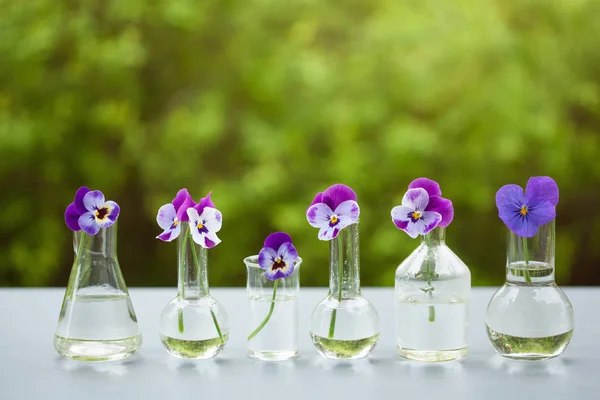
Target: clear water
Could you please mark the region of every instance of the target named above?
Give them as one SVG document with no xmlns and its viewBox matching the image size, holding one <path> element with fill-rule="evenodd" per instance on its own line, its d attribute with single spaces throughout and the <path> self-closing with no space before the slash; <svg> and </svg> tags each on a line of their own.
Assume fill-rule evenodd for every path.
<svg viewBox="0 0 600 400">
<path fill-rule="evenodd" d="M 328 358 L 341 359 L 356 359 L 365 357 L 373 350 L 376 345 L 379 338 L 379 334 L 366 338 L 354 340 L 342 340 L 330 339 L 312 334 L 311 332 L 311 337 L 318 352 Z"/>
<path fill-rule="evenodd" d="M 396 318 L 397 346 L 399 354 L 408 358 L 424 361 L 445 361 L 459 358 L 465 355 L 467 351 L 468 317 L 468 303 L 455 301 L 444 303 L 406 302 L 397 302 L 396 311 Z M 433 311 L 429 308 L 433 306 Z"/>
<path fill-rule="evenodd" d="M 278 360 L 286 359 L 294 356 L 298 354 L 299 316 L 298 318 L 299 309 L 297 296 L 277 296 L 275 302 L 274 310 L 268 322 L 255 337 L 248 341 L 248 345 L 249 355 L 255 358 Z M 256 296 L 249 299 L 250 313 L 250 325 L 249 334 L 253 332 L 264 320 L 268 314 L 272 303 L 272 296 Z"/>
<path fill-rule="evenodd" d="M 168 351 L 173 355 L 179 358 L 192 359 L 207 359 L 213 357 L 219 353 L 223 348 L 228 339 L 228 334 L 224 334 L 222 341 L 220 337 L 202 340 L 184 340 L 165 336 L 161 334 L 160 337 L 163 344 Z"/>
<path fill-rule="evenodd" d="M 61 312 L 55 338 L 55 347 L 61 354 L 67 357 L 85 360 L 111 360 L 125 357 L 136 351 L 141 346 L 141 337 L 131 302 L 128 295 L 124 292 L 107 285 L 101 285 L 79 289 L 71 300 L 67 298 Z"/>
<path fill-rule="evenodd" d="M 569 331 L 562 334 L 545 337 L 520 337 L 507 335 L 494 331 L 486 326 L 488 335 L 492 344 L 498 353 L 509 358 L 521 359 L 538 360 L 556 357 L 562 353 L 570 341 L 573 331 Z"/>
</svg>

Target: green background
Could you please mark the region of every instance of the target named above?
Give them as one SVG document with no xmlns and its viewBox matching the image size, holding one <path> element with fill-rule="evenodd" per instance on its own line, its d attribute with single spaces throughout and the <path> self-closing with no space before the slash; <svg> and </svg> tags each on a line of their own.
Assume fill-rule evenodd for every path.
<svg viewBox="0 0 600 400">
<path fill-rule="evenodd" d="M 562 190 L 557 212 L 557 277 L 559 284 L 600 285 L 600 185 L 600 1 L 497 0 L 359 1 L 177 0 L 131 1 L 0 0 L 0 284 L 6 286 L 65 285 L 73 258 L 71 233 L 63 223 L 63 212 L 79 185 L 99 189 L 122 206 L 119 221 L 119 258 L 128 286 L 176 286 L 176 243 L 162 243 L 154 237 L 161 232 L 154 219 L 158 208 L 172 199 L 179 188 L 186 186 L 197 200 L 212 189 L 214 201 L 225 217 L 219 246 L 209 252 L 209 273 L 212 286 L 242 286 L 245 281 L 244 257 L 258 252 L 266 235 L 279 229 L 290 233 L 303 259 L 302 285 L 328 284 L 328 244 L 317 239 L 317 230 L 308 225 L 304 213 L 316 192 L 340 181 L 356 189 L 361 209 L 361 284 L 392 286 L 395 267 L 419 244 L 393 226 L 390 215 L 412 179 L 424 175 L 440 182 L 444 196 L 454 200 L 456 218 L 447 231 L 448 244 L 471 268 L 474 285 L 501 285 L 505 270 L 505 227 L 498 218 L 493 195 L 506 183 L 525 184 L 530 175 L 551 175 Z"/>
</svg>

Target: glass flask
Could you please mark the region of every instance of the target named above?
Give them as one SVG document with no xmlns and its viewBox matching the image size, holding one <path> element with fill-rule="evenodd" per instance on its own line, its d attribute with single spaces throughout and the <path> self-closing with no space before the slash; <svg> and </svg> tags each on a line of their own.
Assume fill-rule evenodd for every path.
<svg viewBox="0 0 600 400">
<path fill-rule="evenodd" d="M 508 230 L 506 282 L 493 296 L 488 305 L 486 317 L 486 325 L 488 336 L 495 350 L 501 355 L 508 358 L 526 360 L 538 360 L 552 358 L 560 355 L 567 346 L 572 336 L 574 325 L 574 317 L 571 303 L 563 291 L 556 285 L 554 277 L 555 247 L 555 221 L 540 226 L 536 236 L 529 238 L 520 237 Z"/>
<path fill-rule="evenodd" d="M 294 266 L 294 271 L 290 276 L 272 281 L 266 278 L 265 272 L 258 264 L 258 256 L 251 256 L 244 259 L 247 269 L 247 291 L 250 314 L 250 324 L 248 334 L 248 353 L 251 358 L 267 361 L 279 361 L 297 357 L 299 348 L 298 342 L 299 338 L 299 268 L 303 259 L 298 258 Z"/>
<path fill-rule="evenodd" d="M 376 309 L 361 293 L 360 287 L 359 264 L 359 231 L 357 222 L 341 230 L 336 238 L 330 240 L 330 288 L 327 297 L 318 304 L 314 310 L 311 317 L 310 332 L 313 343 L 317 351 L 323 356 L 333 359 L 357 359 L 367 356 L 375 347 L 379 338 L 379 317 Z"/>
<path fill-rule="evenodd" d="M 471 282 L 470 270 L 462 261 L 445 243 L 445 228 L 437 227 L 422 237 L 422 243 L 397 268 L 395 276 L 395 302 L 397 351 L 403 357 L 418 361 L 435 362 L 455 360 L 467 355 L 468 317 Z"/>
<path fill-rule="evenodd" d="M 63 301 L 53 345 L 61 355 L 73 359 L 85 361 L 105 361 L 122 359 L 134 353 L 140 348 L 142 341 L 136 317 L 116 255 L 117 229 L 116 221 L 111 227 L 101 229 L 96 235 L 88 235 L 81 230 L 74 232 L 74 242 L 75 259 Z"/>
<path fill-rule="evenodd" d="M 207 265 L 207 250 L 193 241 L 188 224 L 184 224 L 181 228 L 181 232 L 177 240 L 178 250 L 178 295 L 166 305 L 161 314 L 159 324 L 160 339 L 169 353 L 175 357 L 189 359 L 207 359 L 216 356 L 223 348 L 228 339 L 228 317 L 225 309 L 209 292 Z"/>
</svg>

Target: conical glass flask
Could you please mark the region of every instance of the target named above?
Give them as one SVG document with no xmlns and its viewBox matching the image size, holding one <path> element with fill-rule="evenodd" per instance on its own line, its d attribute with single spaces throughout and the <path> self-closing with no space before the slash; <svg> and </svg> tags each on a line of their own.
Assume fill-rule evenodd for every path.
<svg viewBox="0 0 600 400">
<path fill-rule="evenodd" d="M 398 354 L 406 358 L 421 361 L 437 362 L 459 359 L 467 354 L 468 315 L 471 283 L 471 277 L 469 269 L 461 260 L 445 243 L 445 228 L 438 227 L 422 237 L 422 244 L 402 262 L 396 271 L 395 280 L 396 329 Z"/>
<path fill-rule="evenodd" d="M 316 306 L 312 314 L 310 327 L 312 340 L 317 351 L 325 357 L 335 359 L 358 359 L 366 356 L 373 350 L 379 338 L 379 317 L 376 309 L 361 293 L 360 287 L 359 264 L 359 236 L 358 221 L 341 230 L 336 238 L 330 240 L 330 288 L 328 296 Z"/>
<path fill-rule="evenodd" d="M 118 261 L 116 252 L 117 232 L 117 222 L 110 227 L 101 229 L 96 235 L 88 235 L 81 230 L 74 233 L 74 241 L 75 259 L 64 298 L 55 335 L 54 346 L 61 355 L 77 360 L 94 361 L 117 360 L 131 355 L 140 348 L 142 340 L 136 317 Z"/>
<path fill-rule="evenodd" d="M 574 324 L 573 308 L 565 293 L 557 286 L 554 279 L 555 241 L 555 221 L 539 226 L 538 234 L 529 238 L 521 237 L 508 230 L 506 282 L 494 295 L 488 305 L 486 317 L 486 326 L 489 339 L 497 352 L 504 357 L 515 359 L 536 360 L 552 358 L 561 354 L 568 344 L 572 336 Z"/>
<path fill-rule="evenodd" d="M 160 317 L 159 328 L 161 341 L 169 353 L 177 358 L 196 359 L 207 359 L 216 356 L 224 347 L 228 339 L 229 324 L 226 309 L 209 293 L 207 266 L 207 249 L 194 242 L 190 233 L 188 224 L 184 224 L 177 239 L 178 249 L 178 294 L 163 310 Z"/>
</svg>

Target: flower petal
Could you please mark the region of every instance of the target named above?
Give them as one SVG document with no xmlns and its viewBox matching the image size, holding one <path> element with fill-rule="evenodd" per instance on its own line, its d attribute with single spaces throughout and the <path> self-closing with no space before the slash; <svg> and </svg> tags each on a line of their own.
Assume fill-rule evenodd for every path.
<svg viewBox="0 0 600 400">
<path fill-rule="evenodd" d="M 285 243 L 292 243 L 292 239 L 287 233 L 281 232 L 276 232 L 271 234 L 265 239 L 264 246 L 272 249 L 276 251 Z"/>
<path fill-rule="evenodd" d="M 319 240 L 326 241 L 332 240 L 332 239 L 336 238 L 339 233 L 340 229 L 339 224 L 335 226 L 330 226 L 329 222 L 328 224 L 320 229 L 318 235 Z"/>
<path fill-rule="evenodd" d="M 260 267 L 261 268 L 266 270 L 266 269 L 270 268 L 274 261 L 277 256 L 277 255 L 276 251 L 269 247 L 265 246 L 266 247 L 263 247 L 259 253 L 258 259 L 258 263 Z"/>
<path fill-rule="evenodd" d="M 176 196 L 172 201 L 172 203 L 176 211 L 181 207 L 186 199 L 191 199 L 191 196 L 186 188 L 182 188 L 177 192 Z"/>
<path fill-rule="evenodd" d="M 266 277 L 270 280 L 275 280 L 287 277 L 293 273 L 295 267 L 294 263 L 288 264 L 286 263 L 284 267 L 276 267 L 276 263 L 272 263 L 270 267 L 265 270 Z"/>
<path fill-rule="evenodd" d="M 357 202 L 357 197 L 355 192 L 349 187 L 345 185 L 341 184 L 335 184 L 328 188 L 323 194 L 323 203 L 327 204 L 333 211 L 342 203 L 346 201 L 351 200 Z"/>
<path fill-rule="evenodd" d="M 169 229 L 173 224 L 176 218 L 176 210 L 173 204 L 169 203 L 160 207 L 157 214 L 156 220 L 160 228 L 165 229 Z"/>
<path fill-rule="evenodd" d="M 199 243 L 202 247 L 207 248 L 212 248 L 219 244 L 221 241 L 216 235 L 214 232 L 209 231 L 204 234 L 204 241 L 203 243 Z"/>
<path fill-rule="evenodd" d="M 514 208 L 519 209 L 526 204 L 526 199 L 523 190 L 520 186 L 514 184 L 510 184 L 502 187 L 497 191 L 496 196 L 496 204 L 498 208 L 505 206 L 509 206 Z"/>
<path fill-rule="evenodd" d="M 189 220 L 188 214 L 187 211 L 191 208 L 192 208 L 196 205 L 193 201 L 191 197 L 186 197 L 183 202 L 177 210 L 177 217 L 178 221 L 183 222 L 188 222 Z"/>
<path fill-rule="evenodd" d="M 429 202 L 429 196 L 426 190 L 422 188 L 416 188 L 412 189 L 409 189 L 405 194 L 402 200 L 402 206 L 408 207 L 414 211 L 425 211 Z"/>
<path fill-rule="evenodd" d="M 96 217 L 96 221 L 101 228 L 108 228 L 114 223 L 120 212 L 120 208 L 116 202 L 112 201 L 107 201 L 98 209 L 105 209 L 106 213 L 103 219 L 101 220 Z"/>
<path fill-rule="evenodd" d="M 323 201 L 323 192 L 318 192 L 315 196 L 314 200 L 311 203 L 309 207 L 313 205 L 318 203 L 322 203 Z"/>
<path fill-rule="evenodd" d="M 75 203 L 71 203 L 66 209 L 64 216 L 66 224 L 68 228 L 74 231 L 78 231 L 81 229 L 79 226 L 78 222 L 80 215 L 77 210 L 76 207 Z"/>
<path fill-rule="evenodd" d="M 84 195 L 83 200 L 83 204 L 87 212 L 88 211 L 94 211 L 102 207 L 105 202 L 105 198 L 102 192 L 98 190 L 94 190 L 89 192 Z"/>
<path fill-rule="evenodd" d="M 437 196 L 441 196 L 441 190 L 439 185 L 437 182 L 427 178 L 421 177 L 423 178 L 418 178 L 414 180 L 410 183 L 408 187 L 409 189 L 420 188 L 424 189 L 428 193 L 429 197 Z"/>
<path fill-rule="evenodd" d="M 319 228 L 328 227 L 330 218 L 333 214 L 332 210 L 329 206 L 324 203 L 318 203 L 309 207 L 306 214 L 309 224 L 314 227 Z"/>
<path fill-rule="evenodd" d="M 291 242 L 287 242 L 282 244 L 279 248 L 277 252 L 278 257 L 279 257 L 288 265 L 293 265 L 298 258 L 298 253 L 296 249 Z"/>
<path fill-rule="evenodd" d="M 221 230 L 222 224 L 222 215 L 220 211 L 214 208 L 210 207 L 205 207 L 203 212 L 199 218 L 203 225 L 211 232 L 215 233 Z"/>
<path fill-rule="evenodd" d="M 409 222 L 413 220 L 410 217 L 410 215 L 414 210 L 409 207 L 403 206 L 395 206 L 391 211 L 392 220 L 396 226 L 398 228 L 402 230 L 406 230 Z"/>
<path fill-rule="evenodd" d="M 432 197 L 430 196 L 426 211 L 433 211 L 438 213 L 441 215 L 442 219 L 438 226 L 442 227 L 446 227 L 452 222 L 454 215 L 453 205 L 451 200 L 442 197 L 436 196 Z"/>
<path fill-rule="evenodd" d="M 534 222 L 529 218 L 521 216 L 521 217 L 514 218 L 507 221 L 503 220 L 509 229 L 514 233 L 519 236 L 526 237 L 532 237 L 537 234 L 539 225 Z"/>
<path fill-rule="evenodd" d="M 90 192 L 90 189 L 84 186 L 81 186 L 77 191 L 75 195 L 74 203 L 77 211 L 80 216 L 88 211 L 85 207 L 83 201 L 84 196 L 89 192 Z"/>
<path fill-rule="evenodd" d="M 548 223 L 554 220 L 556 216 L 556 210 L 554 205 L 550 201 L 546 200 L 538 201 L 540 198 L 531 199 L 528 204 L 528 216 L 532 224 L 540 226 Z"/>
<path fill-rule="evenodd" d="M 90 235 L 95 235 L 100 231 L 100 227 L 96 220 L 94 212 L 89 211 L 91 212 L 87 212 L 79 217 L 78 222 L 79 227 L 86 233 Z"/>
<path fill-rule="evenodd" d="M 194 206 L 201 216 L 203 212 L 205 207 L 209 207 L 214 208 L 216 207 L 210 198 L 212 192 L 209 192 L 207 196 L 201 199 L 198 204 Z"/>
<path fill-rule="evenodd" d="M 181 224 L 177 224 L 177 225 L 173 227 L 169 226 L 164 232 L 156 237 L 157 238 L 165 242 L 169 242 L 173 240 L 178 237 L 181 231 Z"/>
<path fill-rule="evenodd" d="M 419 235 L 425 235 L 433 229 L 438 225 L 442 218 L 440 214 L 436 212 L 424 211 L 420 219 L 415 222 L 409 221 L 405 230 L 405 231 L 410 237 L 415 238 Z"/>
<path fill-rule="evenodd" d="M 528 199 L 532 199 L 536 198 L 540 200 L 545 200 L 550 202 L 554 206 L 558 205 L 559 197 L 559 191 L 558 187 L 556 183 L 552 178 L 545 176 L 541 176 L 539 177 L 531 177 L 528 182 L 526 188 L 526 195 Z"/>
<path fill-rule="evenodd" d="M 360 214 L 360 210 L 359 206 L 357 202 L 352 200 L 348 200 L 343 202 L 335 209 L 334 213 L 340 221 L 339 225 L 343 225 L 346 226 L 352 223 L 357 221 Z M 342 229 L 343 227 L 339 228 Z"/>
</svg>

